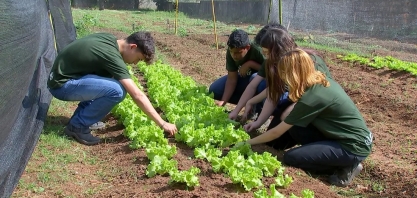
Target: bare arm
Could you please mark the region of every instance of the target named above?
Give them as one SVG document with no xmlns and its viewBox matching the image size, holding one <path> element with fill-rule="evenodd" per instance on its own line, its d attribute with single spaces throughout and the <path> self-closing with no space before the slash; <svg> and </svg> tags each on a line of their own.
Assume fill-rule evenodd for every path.
<svg viewBox="0 0 417 198">
<path fill-rule="evenodd" d="M 261 112 L 257 120 L 251 123 L 245 125 L 244 128 L 247 132 L 249 132 L 259 128 L 260 126 L 266 122 L 269 117 L 273 112 L 274 111 L 276 106 L 271 100 L 267 98 L 267 99 L 265 102 Z M 267 92 L 265 89 L 265 94 L 267 94 Z M 258 95 L 260 95 L 259 93 Z"/>
<path fill-rule="evenodd" d="M 221 102 L 223 107 L 230 99 L 236 87 L 238 78 L 238 72 L 228 72 L 228 76 L 226 81 L 225 88 L 222 98 Z"/>
<path fill-rule="evenodd" d="M 250 60 L 246 62 L 241 66 L 243 66 L 247 65 L 249 68 L 259 71 L 259 70 L 261 66 L 262 65 L 254 61 Z"/>
<path fill-rule="evenodd" d="M 264 90 L 260 93 L 252 98 L 247 102 L 248 104 L 252 105 L 256 104 L 260 102 L 267 97 L 266 90 L 266 89 Z"/>
<path fill-rule="evenodd" d="M 276 105 L 268 98 L 266 99 L 261 112 L 256 122 L 262 123 L 261 124 L 261 125 L 266 122 L 269 117 L 271 116 L 274 111 L 276 107 Z M 265 94 L 267 93 L 265 90 Z"/>
<path fill-rule="evenodd" d="M 177 130 L 175 126 L 176 125 L 173 125 L 164 121 L 156 111 L 147 97 L 136 85 L 132 79 L 124 79 L 120 80 L 120 84 L 121 83 L 132 98 L 133 100 L 143 112 L 153 120 L 157 125 L 165 130 L 173 135 Z"/>
<path fill-rule="evenodd" d="M 280 137 L 283 134 L 294 125 L 290 125 L 284 122 L 281 122 L 280 124 L 266 132 L 254 138 L 247 141 L 248 144 L 254 145 L 263 143 L 268 142 Z"/>
<path fill-rule="evenodd" d="M 257 87 L 259 84 L 263 79 L 263 77 L 256 75 L 248 85 L 242 95 L 238 103 L 233 111 L 234 112 L 237 114 L 240 112 L 243 107 L 245 107 L 246 103 L 253 97 L 256 92 Z"/>
<path fill-rule="evenodd" d="M 259 70 L 261 67 L 262 66 L 258 63 L 254 61 L 250 60 L 246 62 L 240 67 L 239 72 L 240 76 L 245 77 L 247 76 L 247 72 L 251 69 L 253 69 L 259 71 Z"/>
</svg>

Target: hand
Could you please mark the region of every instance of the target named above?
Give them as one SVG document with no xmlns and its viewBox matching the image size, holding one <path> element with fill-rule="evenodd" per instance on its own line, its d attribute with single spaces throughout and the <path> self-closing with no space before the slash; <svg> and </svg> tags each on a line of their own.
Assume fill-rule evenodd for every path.
<svg viewBox="0 0 417 198">
<path fill-rule="evenodd" d="M 244 128 L 246 132 L 251 132 L 257 129 L 262 125 L 260 124 L 256 121 L 254 122 L 252 122 L 248 124 L 244 125 L 243 129 Z"/>
<path fill-rule="evenodd" d="M 225 102 L 223 101 L 215 101 L 215 104 L 218 106 L 224 106 L 225 104 Z"/>
<path fill-rule="evenodd" d="M 248 118 L 248 114 L 249 116 L 251 112 L 252 114 L 252 110 L 253 104 L 250 103 L 250 99 L 246 104 L 244 112 L 241 119 L 242 121 L 246 121 Z"/>
<path fill-rule="evenodd" d="M 164 131 L 169 133 L 170 135 L 171 136 L 172 136 L 178 131 L 176 125 L 166 122 L 165 122 L 161 127 Z"/>
<path fill-rule="evenodd" d="M 229 119 L 234 120 L 236 120 L 238 116 L 238 112 L 234 112 L 236 111 L 234 109 L 229 115 Z"/>
<path fill-rule="evenodd" d="M 250 68 L 247 64 L 243 64 L 239 69 L 239 73 L 241 77 L 245 77 L 247 76 L 247 72 L 251 69 Z"/>
</svg>

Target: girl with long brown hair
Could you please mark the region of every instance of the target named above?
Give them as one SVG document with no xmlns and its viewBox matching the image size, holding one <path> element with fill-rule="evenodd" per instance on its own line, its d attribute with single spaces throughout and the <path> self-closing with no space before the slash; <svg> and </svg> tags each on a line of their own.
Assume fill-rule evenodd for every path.
<svg viewBox="0 0 417 198">
<path fill-rule="evenodd" d="M 244 115 L 248 114 L 247 109 L 250 109 L 254 105 L 267 98 L 265 101 L 261 111 L 256 121 L 249 123 L 243 127 L 248 131 L 252 131 L 258 128 L 267 121 L 270 116 L 274 116 L 270 125 L 274 126 L 280 122 L 280 117 L 283 111 L 292 103 L 288 98 L 288 91 L 282 81 L 277 74 L 277 72 L 274 68 L 277 64 L 283 54 L 298 47 L 295 41 L 289 32 L 283 28 L 269 28 L 260 41 L 260 45 L 265 56 L 267 57 L 265 69 L 267 85 L 268 88 L 246 102 Z M 321 57 L 314 50 L 304 50 L 308 53 L 314 62 L 314 68 L 319 71 L 323 72 L 327 77 L 332 78 L 332 76 L 327 66 Z"/>
<path fill-rule="evenodd" d="M 295 103 L 288 108 L 288 115 L 280 116 L 281 122 L 264 133 L 246 142 L 252 145 L 270 142 L 276 149 L 287 149 L 299 144 L 303 146 L 291 149 L 284 154 L 283 160 L 285 164 L 316 173 L 331 173 L 328 183 L 339 186 L 347 186 L 355 176 L 359 174 L 362 168 L 361 163 L 371 152 L 373 138 L 361 114 L 353 102 L 340 85 L 320 71 L 316 70 L 310 55 L 301 49 L 294 49 L 281 55 L 279 62 L 275 65 L 270 65 L 268 76 L 280 79 L 288 87 L 289 99 Z M 277 96 L 275 90 L 268 87 L 270 97 Z"/>
</svg>

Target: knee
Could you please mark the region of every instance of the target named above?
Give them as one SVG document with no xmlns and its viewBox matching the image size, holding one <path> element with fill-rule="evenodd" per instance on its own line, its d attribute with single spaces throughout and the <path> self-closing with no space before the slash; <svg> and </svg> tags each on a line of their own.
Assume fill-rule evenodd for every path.
<svg viewBox="0 0 417 198">
<path fill-rule="evenodd" d="M 217 84 L 218 83 L 214 83 L 210 85 L 209 90 L 209 94 L 213 93 L 214 95 L 214 99 L 221 99 L 221 97 L 223 94 L 224 88 Z"/>
<path fill-rule="evenodd" d="M 284 153 L 283 160 L 284 164 L 288 165 L 289 166 L 297 167 L 297 166 L 299 163 L 298 157 L 295 153 L 291 150 Z"/>
<path fill-rule="evenodd" d="M 119 103 L 119 102 L 123 101 L 126 96 L 126 91 L 124 87 L 119 83 L 117 83 L 117 85 L 112 88 L 112 97 L 115 101 L 115 102 Z"/>
<path fill-rule="evenodd" d="M 209 93 L 211 93 L 215 91 L 216 90 L 215 83 L 212 83 L 209 88 Z"/>
<path fill-rule="evenodd" d="M 266 84 L 265 80 L 263 80 L 258 84 L 256 92 L 259 94 L 260 93 L 264 90 L 266 89 Z"/>
</svg>

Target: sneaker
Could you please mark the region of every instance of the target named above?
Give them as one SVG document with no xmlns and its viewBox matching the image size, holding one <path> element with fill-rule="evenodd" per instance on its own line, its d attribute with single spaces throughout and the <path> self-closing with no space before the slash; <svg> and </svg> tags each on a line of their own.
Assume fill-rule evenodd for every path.
<svg viewBox="0 0 417 198">
<path fill-rule="evenodd" d="M 91 133 L 90 129 L 88 128 L 82 129 L 84 128 L 77 128 L 70 124 L 68 124 L 65 128 L 64 133 L 68 136 L 72 137 L 78 141 L 79 143 L 87 145 L 94 145 L 99 143 L 100 142 L 100 138 L 94 137 Z"/>
<path fill-rule="evenodd" d="M 329 177 L 328 182 L 333 185 L 340 187 L 345 187 L 349 185 L 352 181 L 354 177 L 356 177 L 360 173 L 363 168 L 362 164 L 360 163 L 357 165 L 356 165 L 342 169 L 343 170 L 338 171 L 338 173 L 334 174 Z"/>
<path fill-rule="evenodd" d="M 88 128 L 91 130 L 95 130 L 104 129 L 105 128 L 105 124 L 103 122 L 99 121 L 100 122 L 95 123 Z"/>
</svg>

